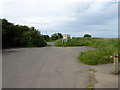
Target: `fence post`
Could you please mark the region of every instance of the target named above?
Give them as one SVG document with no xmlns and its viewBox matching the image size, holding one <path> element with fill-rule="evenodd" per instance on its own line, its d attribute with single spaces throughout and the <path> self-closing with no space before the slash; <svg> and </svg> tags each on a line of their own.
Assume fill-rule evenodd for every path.
<svg viewBox="0 0 120 90">
<path fill-rule="evenodd" d="M 118 54 L 114 54 L 114 63 L 113 64 L 114 68 L 113 72 L 114 74 L 118 74 Z"/>
</svg>

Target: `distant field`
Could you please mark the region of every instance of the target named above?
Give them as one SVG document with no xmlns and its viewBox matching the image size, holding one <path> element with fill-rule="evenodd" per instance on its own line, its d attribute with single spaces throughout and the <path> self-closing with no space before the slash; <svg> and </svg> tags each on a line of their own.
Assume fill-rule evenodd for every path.
<svg viewBox="0 0 120 90">
<path fill-rule="evenodd" d="M 116 38 L 111 38 L 113 39 L 107 38 L 72 38 L 74 39 L 69 39 L 69 41 L 65 43 L 62 43 L 62 40 L 57 40 L 55 44 L 55 46 L 63 47 L 74 46 L 89 46 L 97 49 L 93 50 L 92 50 L 80 53 L 79 60 L 84 63 L 87 64 L 91 65 L 104 64 L 113 62 L 113 58 L 109 57 L 114 55 L 115 54 L 113 53 L 118 54 L 118 39 Z"/>
</svg>

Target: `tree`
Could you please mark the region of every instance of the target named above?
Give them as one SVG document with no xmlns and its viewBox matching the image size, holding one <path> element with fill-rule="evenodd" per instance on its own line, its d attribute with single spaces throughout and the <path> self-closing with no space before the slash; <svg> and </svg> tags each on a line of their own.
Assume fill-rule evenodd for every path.
<svg viewBox="0 0 120 90">
<path fill-rule="evenodd" d="M 46 41 L 50 41 L 50 37 L 47 35 L 42 35 L 42 36 Z"/>
<path fill-rule="evenodd" d="M 40 31 L 36 30 L 35 27 L 31 27 L 19 25 L 15 25 L 12 23 L 8 22 L 8 20 L 4 19 L 0 19 L 1 22 L 2 20 L 2 44 L 3 48 L 14 47 L 26 47 L 26 46 L 30 47 L 34 47 L 38 46 L 36 47 L 40 46 L 38 47 L 45 46 L 47 44 L 43 37 L 41 36 Z"/>
<path fill-rule="evenodd" d="M 84 37 L 93 37 L 89 34 L 85 34 Z"/>
<path fill-rule="evenodd" d="M 57 33 L 58 37 L 58 39 L 64 38 L 63 37 L 63 35 L 61 33 Z"/>
<path fill-rule="evenodd" d="M 52 35 L 51 38 L 53 40 L 55 40 L 63 38 L 63 35 L 60 33 L 56 33 Z"/>
<path fill-rule="evenodd" d="M 9 23 L 6 19 L 2 19 L 2 43 L 3 45 L 1 46 L 6 47 L 12 47 L 13 45 L 13 44 L 14 40 L 13 42 L 15 33 L 14 30 L 14 24 L 13 23 Z"/>
<path fill-rule="evenodd" d="M 32 47 L 36 47 L 37 46 L 38 47 L 47 45 L 46 44 L 46 43 L 43 37 L 41 36 L 39 31 L 34 30 L 30 30 L 28 31 L 23 33 L 23 42 L 22 43 L 26 46 Z"/>
</svg>

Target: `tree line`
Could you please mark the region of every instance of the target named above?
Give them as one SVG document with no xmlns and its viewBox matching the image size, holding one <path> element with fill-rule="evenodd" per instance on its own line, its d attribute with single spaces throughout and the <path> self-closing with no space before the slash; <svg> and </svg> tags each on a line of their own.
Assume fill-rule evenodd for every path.
<svg viewBox="0 0 120 90">
<path fill-rule="evenodd" d="M 50 38 L 48 35 L 41 35 L 40 31 L 38 30 L 34 27 L 29 27 L 25 25 L 16 25 L 12 23 L 11 24 L 8 20 L 4 19 L 0 19 L 0 22 L 2 22 L 2 48 L 6 48 L 17 47 L 42 47 L 47 45 L 47 41 L 55 40 L 59 39 L 63 37 L 61 33 L 57 33 L 53 34 Z"/>
<path fill-rule="evenodd" d="M 51 35 L 51 37 L 50 37 L 47 35 L 41 35 L 40 31 L 38 30 L 34 27 L 29 27 L 25 25 L 16 25 L 12 23 L 11 24 L 8 20 L 4 19 L 0 19 L 0 22 L 2 22 L 2 47 L 4 48 L 19 47 L 41 47 L 46 46 L 48 41 L 52 41 L 63 38 L 63 35 L 60 33 L 56 33 Z M 85 34 L 84 37 L 91 37 L 91 35 L 87 34 Z"/>
<path fill-rule="evenodd" d="M 33 27 L 29 27 L 24 25 L 25 26 L 21 25 L 15 25 L 12 23 L 8 22 L 8 20 L 4 19 L 0 19 L 0 20 L 2 23 L 2 46 L 3 48 L 18 47 L 41 47 L 46 45 L 47 44 L 46 42 L 40 33 L 40 31 L 39 31 Z"/>
</svg>

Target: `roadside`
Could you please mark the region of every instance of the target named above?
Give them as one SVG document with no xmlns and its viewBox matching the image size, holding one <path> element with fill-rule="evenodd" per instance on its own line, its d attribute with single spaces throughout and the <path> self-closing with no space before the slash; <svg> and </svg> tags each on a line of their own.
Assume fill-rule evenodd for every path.
<svg viewBox="0 0 120 90">
<path fill-rule="evenodd" d="M 112 74 L 113 68 L 113 63 L 109 64 L 98 65 L 94 67 L 96 71 L 95 74 L 97 81 L 96 85 L 95 83 L 95 88 L 118 88 L 118 75 L 116 75 Z"/>
</svg>

